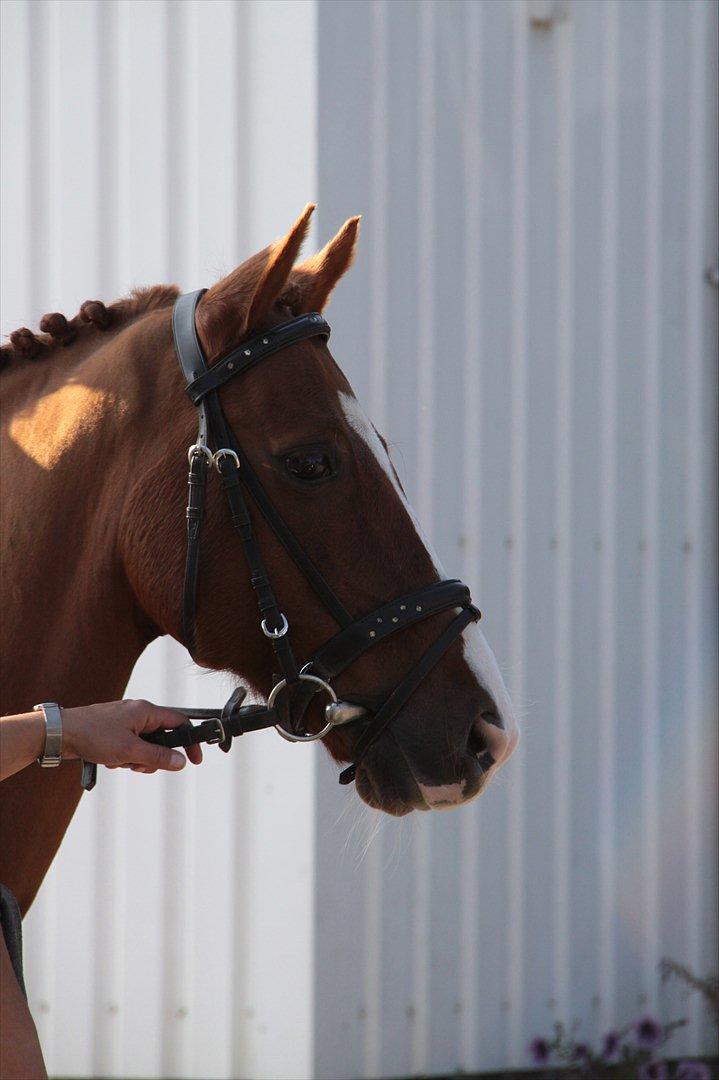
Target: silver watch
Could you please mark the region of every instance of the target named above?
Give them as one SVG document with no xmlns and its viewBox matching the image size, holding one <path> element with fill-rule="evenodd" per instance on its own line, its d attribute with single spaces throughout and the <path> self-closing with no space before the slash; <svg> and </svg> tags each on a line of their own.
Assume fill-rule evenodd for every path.
<svg viewBox="0 0 719 1080">
<path fill-rule="evenodd" d="M 56 767 L 61 763 L 62 737 L 62 712 L 60 706 L 54 702 L 45 702 L 33 706 L 33 711 L 43 711 L 45 722 L 45 741 L 43 754 L 37 759 L 40 765 L 46 767 Z"/>
</svg>

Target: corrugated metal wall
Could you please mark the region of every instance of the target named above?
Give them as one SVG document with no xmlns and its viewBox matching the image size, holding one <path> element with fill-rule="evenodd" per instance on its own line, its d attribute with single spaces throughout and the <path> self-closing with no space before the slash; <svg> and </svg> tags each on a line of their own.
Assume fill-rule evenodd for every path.
<svg viewBox="0 0 719 1080">
<path fill-rule="evenodd" d="M 526 1042 L 558 1019 L 580 1019 L 587 1039 L 646 1010 L 685 1009 L 660 991 L 656 963 L 667 953 L 701 970 L 716 969 L 714 521 L 713 473 L 717 297 L 703 273 L 716 257 L 716 6 L 702 2 L 409 2 L 319 4 L 319 198 L 323 232 L 348 210 L 363 209 L 363 253 L 332 307 L 333 349 L 401 455 L 409 490 L 447 569 L 467 579 L 485 614 L 485 627 L 524 719 L 523 744 L 493 790 L 471 811 L 384 825 L 360 862 L 361 837 L 338 865 L 338 817 L 343 797 L 320 766 L 318 837 L 317 1034 L 318 1075 L 325 1078 L 445 1073 L 526 1063 Z M 694 1011 L 684 1048 L 707 1045 L 708 1033 Z M 531 21 L 552 11 L 569 16 L 547 26 Z"/>
<path fill-rule="evenodd" d="M 364 212 L 362 252 L 332 305 L 333 349 L 371 413 L 401 452 L 412 497 L 448 569 L 469 581 L 485 613 L 486 628 L 525 721 L 522 747 L 488 796 L 463 813 L 378 822 L 339 786 L 326 758 L 260 736 L 181 779 L 104 776 L 81 809 L 27 926 L 30 996 L 53 1073 L 78 1076 L 359 1077 L 523 1065 L 528 1037 L 577 1017 L 587 1038 L 646 1009 L 683 1014 L 687 1007 L 658 986 L 657 961 L 667 953 L 701 971 L 716 969 L 714 499 L 716 293 L 703 278 L 715 256 L 716 7 L 708 0 L 685 2 L 353 2 L 4 2 L 3 18 L 3 329 L 153 280 L 200 285 L 284 229 L 307 198 L 319 195 L 319 240 L 354 212 Z M 182 652 L 163 640 L 140 661 L 131 691 L 161 700 L 219 700 L 216 678 L 196 678 Z M 696 1004 L 679 1049 L 711 1048 L 710 1029 Z M 217 912 L 217 932 L 193 932 L 198 910 Z M 531 20 L 555 9 L 569 17 L 546 26 Z"/>
</svg>

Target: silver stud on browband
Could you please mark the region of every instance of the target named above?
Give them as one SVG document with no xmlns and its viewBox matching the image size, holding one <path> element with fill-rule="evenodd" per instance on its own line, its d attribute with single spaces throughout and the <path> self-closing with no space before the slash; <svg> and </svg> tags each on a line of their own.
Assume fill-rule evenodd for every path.
<svg viewBox="0 0 719 1080">
<path fill-rule="evenodd" d="M 235 369 L 234 368 L 234 364 L 233 362 L 229 362 L 227 366 L 229 370 Z"/>
<path fill-rule="evenodd" d="M 371 630 L 369 633 L 370 638 L 372 638 L 376 637 L 376 632 L 375 630 Z"/>
<path fill-rule="evenodd" d="M 249 356 L 251 355 L 251 350 L 249 349 L 245 349 L 244 351 L 244 355 Z"/>
<path fill-rule="evenodd" d="M 266 345 L 269 344 L 269 340 L 267 338 L 263 338 L 265 339 L 262 339 L 262 343 Z"/>
<path fill-rule="evenodd" d="M 378 617 L 376 621 L 377 621 L 378 624 L 381 624 L 383 621 L 384 620 L 380 617 Z"/>
<path fill-rule="evenodd" d="M 405 611 L 406 609 L 406 605 L 403 604 L 399 606 L 401 611 Z"/>
<path fill-rule="evenodd" d="M 417 605 L 416 607 L 416 611 L 419 612 L 423 611 L 422 610 L 422 606 L 421 605 Z"/>
<path fill-rule="evenodd" d="M 395 623 L 399 622 L 398 617 L 397 618 L 396 616 L 392 618 L 392 622 Z"/>
</svg>

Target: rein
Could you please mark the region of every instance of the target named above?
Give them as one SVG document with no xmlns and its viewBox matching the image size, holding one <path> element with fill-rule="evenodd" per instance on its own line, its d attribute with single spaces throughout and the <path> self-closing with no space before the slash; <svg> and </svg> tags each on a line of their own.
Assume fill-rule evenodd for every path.
<svg viewBox="0 0 719 1080">
<path fill-rule="evenodd" d="M 328 341 L 331 329 L 319 312 L 298 316 L 244 342 L 211 367 L 207 365 L 196 329 L 195 311 L 205 289 L 179 296 L 173 309 L 172 324 L 176 352 L 187 383 L 186 392 L 198 411 L 198 435 L 188 452 L 187 546 L 182 607 L 183 639 L 192 656 L 196 645 L 196 610 L 201 540 L 208 476 L 217 471 L 226 496 L 233 526 L 239 538 L 258 605 L 261 631 L 271 642 L 280 672 L 265 705 L 242 706 L 247 690 L 238 687 L 221 709 L 178 709 L 188 717 L 188 723 L 171 731 L 157 731 L 142 738 L 169 747 L 185 747 L 200 743 L 216 744 L 228 752 L 234 737 L 273 726 L 283 738 L 293 742 L 309 742 L 324 738 L 337 726 L 350 723 L 363 724 L 354 747 L 352 763 L 340 773 L 339 784 L 351 784 L 365 755 L 468 624 L 481 618 L 467 586 L 457 579 L 436 582 L 391 601 L 356 619 L 350 614 L 300 544 L 263 487 L 223 413 L 218 394 L 219 387 L 290 345 L 315 336 Z M 372 647 L 402 629 L 449 609 L 461 610 L 374 713 L 358 702 L 340 701 L 330 682 Z M 300 667 L 291 646 L 288 619 L 281 609 L 268 574 L 254 532 L 246 495 L 251 498 L 340 630 Z M 328 696 L 324 727 L 316 733 L 306 732 L 301 719 L 314 696 L 321 692 Z M 82 786 L 89 790 L 95 785 L 96 765 L 83 762 Z"/>
</svg>

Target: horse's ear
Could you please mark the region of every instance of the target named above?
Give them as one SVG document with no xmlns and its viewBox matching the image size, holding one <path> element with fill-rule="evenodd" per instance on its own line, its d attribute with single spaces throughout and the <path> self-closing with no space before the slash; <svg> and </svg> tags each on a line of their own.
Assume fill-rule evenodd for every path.
<svg viewBox="0 0 719 1080">
<path fill-rule="evenodd" d="M 332 291 L 339 280 L 351 265 L 355 253 L 359 230 L 360 217 L 356 216 L 348 220 L 332 240 L 317 254 L 295 267 L 290 278 L 291 290 L 295 297 L 291 305 L 296 314 L 312 311 L 322 311 L 326 304 Z"/>
<path fill-rule="evenodd" d="M 198 305 L 196 320 L 200 340 L 208 360 L 216 359 L 256 325 L 270 310 L 286 283 L 307 231 L 311 215 L 315 208 L 314 204 L 308 204 L 286 235 L 246 261 L 210 288 Z"/>
</svg>

